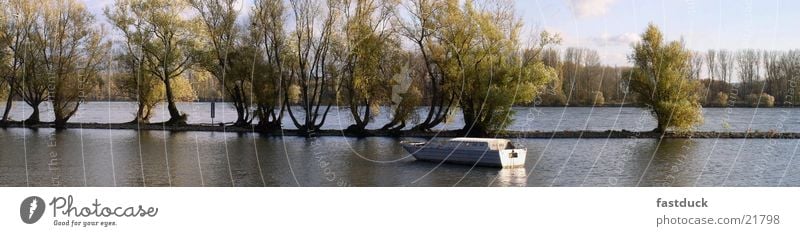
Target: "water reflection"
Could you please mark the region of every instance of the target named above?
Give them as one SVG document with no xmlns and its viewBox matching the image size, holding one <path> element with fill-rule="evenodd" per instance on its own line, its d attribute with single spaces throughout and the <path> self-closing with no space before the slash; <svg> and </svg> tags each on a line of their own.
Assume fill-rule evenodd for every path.
<svg viewBox="0 0 800 236">
<path fill-rule="evenodd" d="M 697 163 L 689 163 L 693 158 L 704 156 L 697 152 L 697 142 L 692 139 L 663 139 L 657 144 L 657 148 L 652 155 L 652 159 L 642 181 L 638 186 L 656 186 L 660 187 L 679 186 L 692 186 L 694 182 L 693 175 L 692 168 L 689 164 L 699 164 Z"/>
<path fill-rule="evenodd" d="M 518 168 L 506 168 L 502 169 L 498 172 L 496 180 L 494 180 L 491 186 L 502 186 L 504 187 L 509 186 L 522 187 L 527 186 L 527 181 L 528 177 L 527 174 L 527 170 L 523 167 Z"/>
</svg>

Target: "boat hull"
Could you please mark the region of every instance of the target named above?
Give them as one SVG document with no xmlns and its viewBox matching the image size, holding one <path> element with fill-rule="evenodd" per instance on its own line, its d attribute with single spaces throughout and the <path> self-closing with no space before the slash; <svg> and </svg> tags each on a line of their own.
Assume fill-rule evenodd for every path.
<svg viewBox="0 0 800 236">
<path fill-rule="evenodd" d="M 489 150 L 476 150 L 453 148 L 440 148 L 433 146 L 421 145 L 418 143 L 404 143 L 403 148 L 414 156 L 417 160 L 441 163 L 449 163 L 467 165 L 472 165 L 490 167 L 499 167 L 503 168 L 512 167 L 519 167 L 524 166 L 527 150 L 523 149 Z"/>
</svg>

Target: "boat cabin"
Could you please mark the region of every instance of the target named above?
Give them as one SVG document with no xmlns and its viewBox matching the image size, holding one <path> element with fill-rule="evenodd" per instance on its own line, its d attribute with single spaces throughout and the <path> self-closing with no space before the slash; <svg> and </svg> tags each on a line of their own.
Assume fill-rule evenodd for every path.
<svg viewBox="0 0 800 236">
<path fill-rule="evenodd" d="M 499 150 L 514 149 L 516 148 L 510 140 L 506 139 L 479 138 L 478 138 L 452 138 L 444 145 L 448 146 L 461 148 L 470 149 L 486 150 L 487 148 L 490 150 Z"/>
</svg>

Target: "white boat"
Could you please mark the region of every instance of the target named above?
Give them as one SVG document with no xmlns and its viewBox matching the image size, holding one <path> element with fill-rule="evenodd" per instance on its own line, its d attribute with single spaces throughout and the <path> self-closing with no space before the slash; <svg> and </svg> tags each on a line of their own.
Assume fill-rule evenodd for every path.
<svg viewBox="0 0 800 236">
<path fill-rule="evenodd" d="M 507 139 L 479 138 L 454 138 L 444 142 L 417 142 L 401 141 L 401 144 L 405 150 L 412 154 L 416 159 L 425 161 L 442 162 L 493 167 L 517 167 L 524 166 L 527 152 L 527 148 L 520 148 Z"/>
</svg>

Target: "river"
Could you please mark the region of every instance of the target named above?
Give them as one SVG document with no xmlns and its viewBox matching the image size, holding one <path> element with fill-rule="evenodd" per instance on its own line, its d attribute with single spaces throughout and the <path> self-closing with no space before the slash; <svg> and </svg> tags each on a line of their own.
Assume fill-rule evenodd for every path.
<svg viewBox="0 0 800 236">
<path fill-rule="evenodd" d="M 246 134 L 211 132 L 182 132 L 73 129 L 67 130 L 10 128 L 0 130 L 0 186 L 800 186 L 800 167 L 796 159 L 799 140 L 730 139 L 514 139 L 528 148 L 528 158 L 524 168 L 500 169 L 432 163 L 416 161 L 397 144 L 401 139 L 378 137 L 364 138 L 330 137 L 308 138 L 294 137 L 265 137 L 258 134 Z M 605 130 L 610 129 L 651 130 L 655 122 L 640 108 L 600 107 L 596 108 L 517 108 L 516 121 L 509 126 L 513 130 Z M 706 121 L 698 130 L 773 130 L 790 132 L 800 132 L 799 111 L 791 109 L 707 108 L 704 112 Z M 123 122 L 133 119 L 134 104 L 123 102 L 93 102 L 83 105 L 73 122 Z M 209 103 L 185 103 L 178 106 L 189 114 L 189 123 L 210 123 Z M 345 109 L 337 109 L 332 112 L 325 129 L 340 129 L 350 124 Z M 215 121 L 233 121 L 236 113 L 229 107 L 218 105 Z M 19 103 L 12 109 L 15 120 L 25 118 L 31 110 Z M 455 129 L 462 126 L 457 116 L 453 121 L 438 128 Z M 159 107 L 153 121 L 165 120 L 164 111 Z M 382 115 L 372 127 L 380 127 L 388 118 Z M 49 110 L 43 109 L 43 120 L 53 120 Z"/>
</svg>

